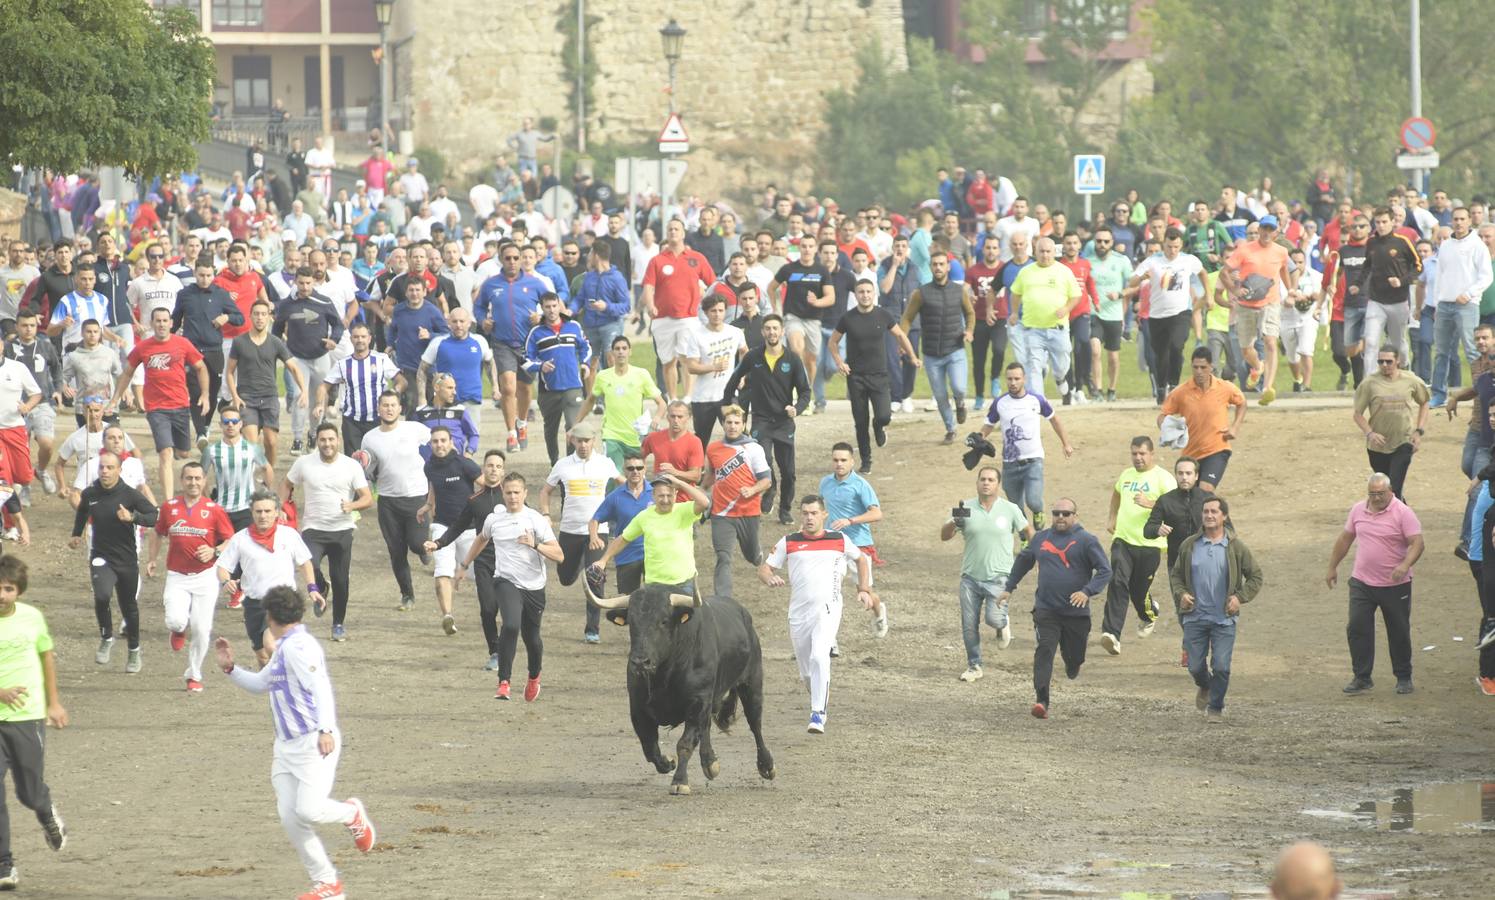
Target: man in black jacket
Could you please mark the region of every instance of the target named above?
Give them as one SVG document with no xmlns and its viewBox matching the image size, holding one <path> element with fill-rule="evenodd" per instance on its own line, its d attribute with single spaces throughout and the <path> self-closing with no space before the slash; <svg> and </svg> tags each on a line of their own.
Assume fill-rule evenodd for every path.
<svg viewBox="0 0 1495 900">
<path fill-rule="evenodd" d="M 1152 509 L 1143 530 L 1144 537 L 1154 539 L 1161 536 L 1167 540 L 1167 566 L 1170 576 L 1181 544 L 1185 539 L 1201 530 L 1203 502 L 1212 494 L 1198 488 L 1198 462 L 1190 457 L 1181 455 L 1175 462 L 1174 472 L 1178 487 L 1161 495 Z M 1187 667 L 1187 652 L 1185 648 L 1180 665 Z M 1181 612 L 1175 603 L 1176 616 Z"/>
<path fill-rule="evenodd" d="M 280 304 L 276 312 L 273 333 L 285 340 L 297 367 L 305 375 L 307 391 L 313 391 L 324 382 L 332 363 L 331 352 L 336 348 L 345 330 L 341 313 L 327 297 L 314 291 L 315 272 L 311 267 L 301 267 L 295 274 L 295 294 Z M 299 452 L 304 448 L 310 425 L 309 404 L 295 404 L 289 390 L 286 398 L 291 411 L 293 437 L 292 452 Z"/>
<path fill-rule="evenodd" d="M 202 355 L 209 374 L 209 394 L 214 400 L 218 397 L 225 365 L 222 328 L 226 325 L 241 326 L 244 322 L 243 314 L 229 293 L 214 281 L 216 273 L 211 255 L 203 254 L 193 261 L 193 283 L 186 286 L 178 295 L 173 312 L 172 331 L 185 337 Z M 199 451 L 207 446 L 211 414 L 201 414 L 196 378 L 188 378 L 190 407 Z"/>
<path fill-rule="evenodd" d="M 1033 717 L 1047 719 L 1053 659 L 1057 647 L 1065 663 L 1067 678 L 1077 678 L 1086 656 L 1086 645 L 1091 626 L 1089 601 L 1106 590 L 1113 572 L 1099 541 L 1079 524 L 1074 500 L 1061 497 L 1050 510 L 1053 525 L 1034 534 L 1018 554 L 999 601 L 1005 605 L 1025 574 L 1036 566 L 1039 571 L 1033 610 L 1035 641 L 1033 672 L 1036 701 L 1031 710 Z"/>
<path fill-rule="evenodd" d="M 779 522 L 785 525 L 792 524 L 791 510 L 796 479 L 794 449 L 795 418 L 804 412 L 811 400 L 811 386 L 802 360 L 783 345 L 783 319 L 775 313 L 763 317 L 761 328 L 764 344 L 761 348 L 747 352 L 728 379 L 722 402 L 723 407 L 737 402 L 752 413 L 751 435 L 766 451 L 771 447 L 769 456 L 770 478 L 777 478 L 780 499 Z M 772 485 L 762 497 L 763 514 L 771 513 L 774 491 Z M 773 472 L 777 462 L 778 474 Z"/>
<path fill-rule="evenodd" d="M 110 601 L 112 593 L 117 595 L 129 649 L 126 673 L 138 673 L 141 668 L 138 601 L 139 566 L 135 527 L 155 525 L 157 508 L 139 492 L 120 480 L 121 459 L 115 453 L 106 450 L 99 453 L 99 479 L 83 490 L 75 515 L 70 547 L 76 549 L 81 545 L 85 524 L 93 524 L 89 552 L 89 564 L 101 641 L 95 658 L 100 666 L 108 663 L 114 640 Z"/>
<path fill-rule="evenodd" d="M 1397 232 L 1392 210 L 1383 207 L 1376 210 L 1373 217 L 1374 233 L 1366 244 L 1366 285 L 1369 301 L 1365 317 L 1365 350 L 1367 358 L 1374 359 L 1383 342 L 1397 351 L 1403 368 L 1411 363 L 1407 338 L 1410 311 L 1408 301 L 1409 291 L 1422 271 L 1422 262 L 1412 241 Z"/>
</svg>

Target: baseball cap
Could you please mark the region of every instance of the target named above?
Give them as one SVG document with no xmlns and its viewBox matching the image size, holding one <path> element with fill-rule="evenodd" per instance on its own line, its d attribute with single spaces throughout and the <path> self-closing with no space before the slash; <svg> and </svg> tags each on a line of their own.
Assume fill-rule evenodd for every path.
<svg viewBox="0 0 1495 900">
<path fill-rule="evenodd" d="M 659 472 L 650 476 L 649 481 L 650 485 L 669 484 L 671 483 L 669 476 L 665 473 Z"/>
<path fill-rule="evenodd" d="M 1259 223 L 1259 227 L 1264 228 L 1269 228 L 1275 230 L 1279 228 L 1279 224 L 1275 215 L 1268 214 L 1260 218 Z"/>
<path fill-rule="evenodd" d="M 596 435 L 595 430 L 591 424 L 583 422 L 575 424 L 571 429 L 570 434 L 571 438 L 576 439 L 595 439 Z"/>
<path fill-rule="evenodd" d="M 407 161 L 407 166 L 415 167 L 419 165 L 418 159 L 414 157 L 410 157 Z"/>
</svg>

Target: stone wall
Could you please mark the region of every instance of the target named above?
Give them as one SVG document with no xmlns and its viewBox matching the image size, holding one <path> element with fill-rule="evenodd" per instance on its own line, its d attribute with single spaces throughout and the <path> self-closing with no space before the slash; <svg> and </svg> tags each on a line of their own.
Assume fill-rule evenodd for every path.
<svg viewBox="0 0 1495 900">
<path fill-rule="evenodd" d="M 682 0 L 666 6 L 651 0 L 587 0 L 587 15 L 601 18 L 590 30 L 587 45 L 599 64 L 588 121 L 588 141 L 633 144 L 655 139 L 669 109 L 667 69 L 657 32 L 672 16 L 688 31 L 677 73 L 677 106 L 691 138 L 690 171 L 680 192 L 713 196 L 772 180 L 808 188 L 816 139 L 823 129 L 824 92 L 851 84 L 856 75 L 855 54 L 862 43 L 877 38 L 896 67 L 906 66 L 901 0 Z M 574 3 L 546 0 L 499 6 L 475 0 L 426 0 L 414 17 L 411 4 L 398 4 L 392 35 L 397 45 L 398 95 L 412 98 L 417 144 L 442 150 L 452 172 L 473 172 L 487 165 L 523 116 L 555 116 L 569 153 L 574 151 L 575 124 L 558 20 L 564 8 L 574 18 Z"/>
</svg>

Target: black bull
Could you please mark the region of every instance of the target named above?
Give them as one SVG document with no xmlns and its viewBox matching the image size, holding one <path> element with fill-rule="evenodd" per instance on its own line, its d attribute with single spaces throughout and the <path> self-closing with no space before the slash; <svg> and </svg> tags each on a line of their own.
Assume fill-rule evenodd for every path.
<svg viewBox="0 0 1495 900">
<path fill-rule="evenodd" d="M 699 747 L 701 768 L 708 780 L 720 774 L 720 763 L 710 741 L 712 720 L 725 733 L 735 718 L 739 701 L 756 743 L 758 772 L 765 779 L 775 778 L 774 762 L 762 736 L 763 674 L 761 646 L 748 611 L 730 598 L 713 598 L 703 604 L 699 598 L 676 593 L 661 585 L 646 585 L 631 595 L 605 599 L 593 598 L 615 624 L 629 626 L 630 648 L 627 675 L 631 719 L 645 757 L 661 774 L 674 771 L 671 794 L 689 794 L 687 767 L 692 753 Z M 658 728 L 685 726 L 676 747 L 678 759 L 666 756 L 660 745 Z"/>
</svg>

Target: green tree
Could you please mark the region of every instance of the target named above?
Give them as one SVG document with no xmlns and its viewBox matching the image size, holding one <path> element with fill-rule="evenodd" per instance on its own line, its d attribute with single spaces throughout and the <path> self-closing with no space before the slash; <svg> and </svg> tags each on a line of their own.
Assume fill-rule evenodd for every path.
<svg viewBox="0 0 1495 900">
<path fill-rule="evenodd" d="M 215 64 L 212 47 L 201 34 L 195 18 L 183 9 L 156 11 L 144 2 L 90 2 L 86 0 L 0 0 L 0 86 L 0 157 L 22 165 L 72 171 L 91 165 L 118 165 L 135 174 L 149 175 L 194 167 L 197 158 L 195 144 L 208 138 Z"/>
</svg>

